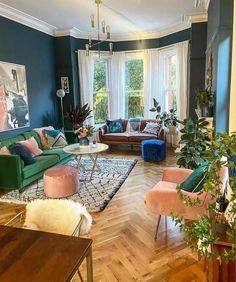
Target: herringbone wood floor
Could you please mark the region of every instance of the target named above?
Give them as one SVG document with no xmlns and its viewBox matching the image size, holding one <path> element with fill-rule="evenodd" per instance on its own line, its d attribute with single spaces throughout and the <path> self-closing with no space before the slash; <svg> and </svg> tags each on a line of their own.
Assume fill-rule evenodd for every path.
<svg viewBox="0 0 236 282">
<path fill-rule="evenodd" d="M 174 226 L 170 219 L 168 219 L 166 230 L 164 220 L 162 220 L 160 227 L 157 241 L 154 241 L 154 236 L 156 221 L 156 216 L 150 213 L 146 208 L 144 202 L 145 192 L 153 186 L 161 177 L 162 171 L 164 167 L 174 165 L 175 161 L 173 152 L 169 149 L 166 160 L 158 163 L 151 163 L 143 162 L 140 156 L 140 151 L 138 147 L 133 150 L 127 148 L 123 149 L 114 147 L 111 151 L 105 154 L 108 157 L 115 157 L 122 158 L 137 159 L 138 162 L 125 182 L 103 212 L 93 214 L 94 221 L 91 232 L 88 236 L 93 239 L 94 282 L 105 281 L 109 282 L 118 281 L 137 281 L 160 282 L 164 281 L 175 282 L 198 282 L 206 281 L 203 273 L 201 269 L 201 265 L 197 263 L 196 257 L 186 245 L 178 228 Z M 24 206 L 4 203 L 0 205 L 0 223 L 2 224 L 18 212 L 25 208 Z M 81 270 L 85 275 L 85 267 L 83 263 Z M 75 278 L 76 282 L 81 280 Z"/>
</svg>

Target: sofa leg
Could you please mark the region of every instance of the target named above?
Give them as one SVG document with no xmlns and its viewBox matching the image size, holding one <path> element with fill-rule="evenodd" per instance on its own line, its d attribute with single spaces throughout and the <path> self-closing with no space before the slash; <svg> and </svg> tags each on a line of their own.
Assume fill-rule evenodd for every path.
<svg viewBox="0 0 236 282">
<path fill-rule="evenodd" d="M 154 239 L 156 240 L 157 239 L 157 235 L 160 223 L 161 217 L 161 215 L 158 215 L 157 222 L 155 235 Z"/>
</svg>

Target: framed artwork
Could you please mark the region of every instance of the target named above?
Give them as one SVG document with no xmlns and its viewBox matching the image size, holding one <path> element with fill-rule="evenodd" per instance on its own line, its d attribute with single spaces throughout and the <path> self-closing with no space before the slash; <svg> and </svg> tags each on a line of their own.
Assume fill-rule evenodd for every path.
<svg viewBox="0 0 236 282">
<path fill-rule="evenodd" d="M 69 94 L 69 78 L 67 77 L 61 77 L 61 89 L 63 89 L 67 95 L 68 92 Z"/>
<path fill-rule="evenodd" d="M 24 127 L 29 127 L 30 124 L 29 119 L 29 111 L 27 89 L 26 74 L 24 65 L 19 65 L 0 61 L 0 132 L 10 130 L 16 129 Z"/>
</svg>

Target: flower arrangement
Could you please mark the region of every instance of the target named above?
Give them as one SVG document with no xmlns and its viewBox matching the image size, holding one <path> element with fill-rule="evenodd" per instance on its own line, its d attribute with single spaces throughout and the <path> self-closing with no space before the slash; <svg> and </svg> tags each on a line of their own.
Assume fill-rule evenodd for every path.
<svg viewBox="0 0 236 282">
<path fill-rule="evenodd" d="M 89 125 L 84 125 L 80 127 L 73 132 L 77 135 L 79 135 L 80 138 L 88 137 L 92 137 L 94 129 L 93 126 Z"/>
</svg>

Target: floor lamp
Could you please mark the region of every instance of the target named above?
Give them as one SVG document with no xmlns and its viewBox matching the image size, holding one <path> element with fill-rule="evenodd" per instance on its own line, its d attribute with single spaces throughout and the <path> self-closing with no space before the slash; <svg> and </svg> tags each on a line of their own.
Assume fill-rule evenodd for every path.
<svg viewBox="0 0 236 282">
<path fill-rule="evenodd" d="M 62 127 L 62 131 L 64 134 L 64 119 L 63 106 L 63 102 L 62 100 L 65 95 L 65 91 L 62 89 L 58 89 L 56 93 L 57 97 L 59 97 L 61 102 L 61 113 Z"/>
</svg>

